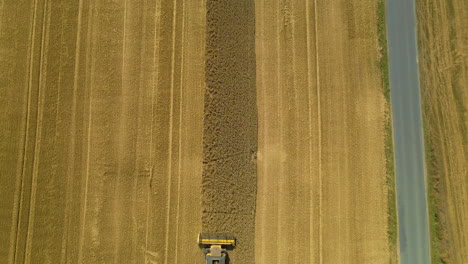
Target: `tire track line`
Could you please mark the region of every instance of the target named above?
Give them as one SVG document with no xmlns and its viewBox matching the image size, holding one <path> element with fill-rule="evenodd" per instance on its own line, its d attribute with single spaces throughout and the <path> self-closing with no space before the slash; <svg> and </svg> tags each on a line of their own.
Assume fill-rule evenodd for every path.
<svg viewBox="0 0 468 264">
<path fill-rule="evenodd" d="M 94 73 L 94 50 L 92 38 L 94 37 L 93 26 L 93 20 L 95 9 L 95 2 L 91 2 L 89 8 L 89 15 L 87 33 L 86 56 L 86 64 L 88 64 L 91 58 L 91 64 L 87 67 L 85 75 L 86 75 L 85 85 L 88 86 L 88 96 L 87 94 L 88 105 L 87 136 L 85 169 L 84 190 L 83 195 L 82 220 L 81 224 L 79 240 L 78 259 L 78 263 L 83 263 L 83 249 L 85 237 L 85 232 L 87 212 L 89 175 L 90 165 L 91 132 L 92 118 L 92 89 Z"/>
<path fill-rule="evenodd" d="M 310 68 L 312 64 L 311 58 L 311 54 L 310 34 L 311 36 L 310 27 L 310 8 L 309 1 L 305 1 L 306 9 L 306 43 L 307 47 L 306 51 L 307 61 L 307 68 L 308 102 L 308 108 L 309 138 L 309 174 L 311 178 L 310 183 L 309 189 L 310 193 L 310 223 L 310 233 L 309 238 L 310 244 L 309 249 L 309 253 L 311 264 L 315 261 L 316 252 L 314 252 L 314 243 L 315 245 L 314 236 L 314 198 L 313 194 L 315 186 L 312 177 L 313 177 L 312 168 L 311 164 L 313 164 L 312 157 L 313 150 L 312 137 L 312 130 L 313 132 L 312 123 L 312 118 L 311 97 L 313 84 L 311 78 L 312 73 Z"/>
<path fill-rule="evenodd" d="M 117 173 L 115 183 L 115 192 L 112 206 L 116 209 L 113 211 L 114 217 L 115 228 L 113 231 L 115 237 L 114 252 L 113 257 L 114 263 L 118 263 L 120 255 L 119 256 L 121 242 L 122 222 L 123 221 L 122 217 L 121 196 L 119 195 L 122 178 L 122 168 L 125 157 L 124 153 L 125 149 L 125 135 L 126 121 L 125 117 L 128 110 L 128 103 L 125 99 L 126 63 L 126 49 L 127 27 L 127 17 L 128 15 L 127 0 L 123 0 L 123 25 L 122 48 L 122 59 L 121 68 L 120 85 L 121 83 L 120 91 L 122 100 L 120 106 L 120 114 L 118 138 L 119 141 L 117 155 Z"/>
<path fill-rule="evenodd" d="M 150 212 L 151 188 L 153 177 L 154 170 L 153 159 L 153 143 L 154 113 L 154 109 L 157 104 L 157 98 L 155 94 L 158 87 L 159 66 L 157 60 L 159 57 L 159 42 L 160 24 L 161 1 L 156 1 L 155 10 L 156 16 L 154 24 L 153 53 L 153 66 L 154 70 L 152 83 L 153 81 L 151 96 L 151 114 L 150 137 L 150 151 L 149 155 L 150 169 L 150 177 L 148 186 L 147 191 L 147 206 L 146 208 L 147 212 L 146 217 L 145 252 L 145 261 L 147 261 L 147 257 L 149 238 L 149 232 Z"/>
<path fill-rule="evenodd" d="M 280 36 L 281 18 L 279 2 L 278 1 L 276 21 L 277 25 L 276 29 L 276 55 L 277 63 L 276 67 L 277 73 L 277 87 L 278 105 L 279 139 L 279 145 L 281 149 L 284 145 L 282 134 L 283 136 L 283 129 L 282 124 L 283 120 L 281 112 L 282 110 L 281 78 L 281 61 Z M 276 240 L 280 242 L 281 228 L 281 205 L 280 205 L 282 194 L 281 190 L 282 180 L 284 170 L 282 160 L 282 153 L 280 159 L 279 172 L 279 176 L 277 186 L 278 202 L 277 217 L 277 225 Z M 282 246 L 281 248 L 282 243 L 277 243 L 277 253 L 283 253 Z M 278 255 L 277 260 L 277 264 L 281 264 L 281 255 Z"/>
<path fill-rule="evenodd" d="M 146 99 L 145 94 L 146 90 L 142 87 L 148 87 L 146 67 L 149 68 L 148 60 L 147 37 L 142 37 L 142 43 L 139 56 L 142 66 L 139 70 L 138 91 L 137 104 L 138 102 L 137 119 L 136 147 L 135 152 L 135 171 L 146 170 L 146 160 L 142 157 L 141 152 L 144 152 L 145 148 L 141 148 L 142 142 L 145 142 L 145 136 L 147 132 L 146 125 L 150 123 L 150 130 L 152 122 L 145 122 L 146 112 Z M 144 199 L 144 195 L 140 195 L 140 179 L 135 175 L 132 188 L 132 206 L 131 210 L 132 220 L 132 258 L 139 262 L 142 258 L 146 264 L 147 260 L 145 258 L 145 252 L 142 256 L 138 254 L 139 250 L 143 248 L 146 251 L 143 247 L 139 228 L 145 219 L 139 217 L 145 213 L 141 211 L 140 201 Z M 142 17 L 142 36 L 149 36 L 147 24 L 148 20 L 148 13 L 152 10 L 146 6 L 148 6 L 148 2 L 145 0 L 143 3 L 144 7 Z M 150 140 L 149 151 L 151 151 L 151 137 Z M 148 173 L 152 173 L 150 169 Z M 146 240 L 144 246 L 146 248 Z M 148 192 L 147 188 L 144 189 Z"/>
<path fill-rule="evenodd" d="M 64 45 L 63 41 L 64 37 L 64 33 L 63 28 L 64 30 L 64 24 L 61 24 L 60 29 L 60 49 L 58 50 L 59 54 L 59 60 L 57 88 L 56 108 L 55 113 L 55 122 L 57 125 L 60 115 L 61 111 L 60 107 L 61 93 L 61 86 L 63 74 L 64 74 L 62 69 L 63 64 L 63 60 L 62 51 Z M 64 16 L 65 10 L 64 12 L 65 7 L 63 5 L 60 10 L 61 12 L 60 21 L 65 21 Z M 58 127 L 56 124 L 54 132 L 55 137 L 57 137 L 59 129 L 59 125 Z"/>
<path fill-rule="evenodd" d="M 291 13 L 291 21 L 289 25 L 291 28 L 291 54 L 292 80 L 290 84 L 293 88 L 294 93 L 293 104 L 288 106 L 288 109 L 294 109 L 294 132 L 296 140 L 300 138 L 299 115 L 299 106 L 297 80 L 296 39 L 296 22 L 294 18 L 296 12 L 296 6 L 293 0 L 289 3 L 289 9 Z M 296 204 L 294 204 L 295 208 L 293 210 L 295 218 L 300 221 L 294 221 L 293 233 L 294 241 L 294 245 L 296 250 L 293 254 L 295 263 L 299 263 L 305 257 L 303 251 L 299 249 L 303 242 L 301 241 L 303 232 L 300 232 L 303 219 L 304 210 L 298 210 L 304 207 L 299 203 Z M 296 201 L 301 201 L 304 192 L 300 189 L 303 185 L 300 177 L 299 166 L 297 166 L 293 169 L 292 173 L 296 174 L 297 178 L 295 180 L 298 187 L 294 196 L 296 197 Z M 301 145 L 294 141 L 294 149 L 295 153 L 301 153 Z M 297 162 L 296 165 L 300 165 Z"/>
<path fill-rule="evenodd" d="M 68 172 L 68 166 L 70 166 L 68 156 L 72 155 L 69 148 L 67 157 L 63 159 L 68 161 L 62 163 L 66 163 L 67 168 L 65 188 L 65 197 L 64 214 L 62 223 L 63 227 L 61 243 L 60 247 L 61 249 L 60 259 L 60 263 L 65 263 L 64 256 L 65 248 L 67 239 L 68 229 L 67 223 L 69 218 L 69 193 L 71 188 L 70 185 L 70 176 Z M 62 87 L 63 65 L 63 60 L 64 32 L 64 25 L 62 24 L 60 28 L 60 34 L 59 67 L 59 72 L 57 88 L 57 92 L 55 116 L 55 124 L 60 123 L 60 115 L 61 111 L 60 107 L 61 95 L 60 91 Z M 64 16 L 66 8 L 62 6 L 61 11 L 60 21 L 65 21 Z M 55 137 L 58 137 L 60 128 L 57 124 L 55 127 Z M 72 113 L 74 110 L 72 105 L 72 107 Z M 62 135 L 63 139 L 66 135 Z M 61 162 L 61 160 L 58 161 Z"/>
<path fill-rule="evenodd" d="M 71 127 L 69 137 L 70 135 L 70 150 L 68 155 L 67 186 L 66 204 L 65 213 L 66 217 L 64 223 L 65 228 L 64 233 L 64 237 L 65 241 L 62 244 L 62 250 L 61 263 L 66 263 L 69 234 L 68 234 L 71 223 L 71 219 L 69 216 L 70 213 L 69 202 L 72 198 L 72 178 L 74 173 L 75 167 L 75 144 L 76 146 L 75 136 L 74 132 L 76 131 L 76 115 L 79 72 L 80 55 L 81 39 L 82 15 L 83 9 L 83 0 L 79 0 L 78 9 L 77 27 L 76 40 L 75 55 L 74 74 L 73 93 L 72 100 Z"/>
<path fill-rule="evenodd" d="M 320 83 L 319 60 L 318 23 L 317 0 L 314 0 L 314 5 L 315 41 L 316 65 L 316 74 L 317 100 L 318 132 L 318 155 L 319 160 L 318 164 L 319 168 L 318 170 L 319 180 L 319 238 L 319 263 L 322 264 L 323 262 L 323 249 L 322 214 L 323 195 L 322 162 L 322 139 L 321 116 L 321 98 Z"/>
<path fill-rule="evenodd" d="M 36 126 L 35 140 L 33 161 L 33 165 L 31 189 L 27 233 L 25 255 L 24 263 L 30 263 L 33 234 L 36 201 L 37 183 L 40 156 L 43 115 L 44 95 L 44 90 L 46 87 L 43 82 L 47 77 L 47 57 L 45 53 L 48 53 L 45 48 L 45 44 L 49 40 L 50 12 L 48 12 L 49 1 L 45 1 L 42 19 L 42 27 L 41 40 L 39 68 L 38 87 L 37 119 Z M 43 21 L 47 15 L 47 22 Z"/>
<path fill-rule="evenodd" d="M 169 132 L 169 136 L 168 161 L 167 190 L 168 190 L 167 194 L 166 217 L 166 223 L 165 246 L 164 263 L 167 264 L 168 262 L 169 239 L 170 219 L 171 202 L 172 174 L 172 152 L 174 117 L 173 119 L 174 109 L 174 96 L 175 62 L 175 45 L 176 33 L 177 11 L 177 0 L 174 0 L 173 10 L 172 33 L 172 44 L 171 67 L 171 74 L 170 97 L 170 109 Z"/>
<path fill-rule="evenodd" d="M 258 18 L 256 22 L 261 29 L 258 34 L 256 41 L 260 38 L 261 54 L 257 50 L 256 54 L 262 59 L 257 61 L 257 67 L 261 69 L 259 70 L 261 78 L 259 78 L 262 96 L 257 97 L 257 103 L 262 109 L 263 115 L 262 119 L 259 119 L 259 123 L 265 123 L 265 113 L 267 113 L 267 109 L 266 104 L 263 98 L 266 98 L 265 79 L 265 66 L 264 60 L 265 42 L 264 14 L 265 12 L 264 1 L 257 1 L 260 3 L 255 5 L 258 10 Z M 259 231 L 256 225 L 255 233 L 259 232 L 260 236 L 256 235 L 258 237 L 256 244 L 256 248 L 260 243 L 260 250 L 256 250 L 256 254 L 260 257 L 255 259 L 256 262 L 263 263 L 265 259 L 265 251 L 266 246 L 264 241 L 265 233 L 264 216 L 266 215 L 265 210 L 265 199 L 262 197 L 262 205 L 256 208 L 262 208 L 262 212 L 257 216 L 261 216 L 260 221 L 256 219 L 256 223 L 260 222 Z M 265 138 L 267 126 L 263 124 L 263 129 L 259 129 L 259 150 L 263 155 L 265 157 L 266 152 L 265 149 Z M 268 158 L 263 158 L 261 165 L 262 169 L 258 173 L 258 179 L 265 178 L 266 173 L 268 166 Z M 257 191 L 257 203 L 259 195 L 264 195 L 264 183 L 259 185 Z"/>
<path fill-rule="evenodd" d="M 182 16 L 181 39 L 181 64 L 180 81 L 179 118 L 179 125 L 178 129 L 179 133 L 178 152 L 178 169 L 177 176 L 178 174 L 177 183 L 177 195 L 176 218 L 175 242 L 174 249 L 175 247 L 174 263 L 178 263 L 178 251 L 179 229 L 180 221 L 179 223 L 180 197 L 181 190 L 182 156 L 182 143 L 183 145 L 182 136 L 182 125 L 184 96 L 183 92 L 184 82 L 184 65 L 185 67 L 184 58 L 185 34 L 185 28 L 187 28 L 185 24 L 186 20 L 185 19 L 186 14 L 185 11 L 185 0 L 182 0 Z"/>
<path fill-rule="evenodd" d="M 24 119 L 22 127 L 22 132 L 23 132 L 21 145 L 23 146 L 19 154 L 19 158 L 21 161 L 21 168 L 18 164 L 17 178 L 12 219 L 13 224 L 10 235 L 11 241 L 9 252 L 9 263 L 15 263 L 19 253 L 18 250 L 18 241 L 20 236 L 22 212 L 23 208 L 22 204 L 24 193 L 24 181 L 27 161 L 26 157 L 26 153 L 29 145 L 28 140 L 30 122 L 32 98 L 32 88 L 34 53 L 36 29 L 37 10 L 38 0 L 35 0 L 33 6 L 33 17 L 31 21 L 31 32 L 29 36 L 28 58 L 29 66 L 28 83 L 26 88 L 27 92 L 24 97 L 26 103 L 23 112 Z"/>
</svg>

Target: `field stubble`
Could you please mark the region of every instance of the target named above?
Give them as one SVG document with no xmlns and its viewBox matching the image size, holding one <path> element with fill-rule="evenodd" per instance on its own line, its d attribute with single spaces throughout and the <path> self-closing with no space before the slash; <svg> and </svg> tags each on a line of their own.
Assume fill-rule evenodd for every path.
<svg viewBox="0 0 468 264">
<path fill-rule="evenodd" d="M 457 0 L 443 1 L 435 1 L 417 0 L 419 62 L 423 108 L 427 171 L 428 177 L 432 259 L 433 263 L 468 263 L 468 183 L 467 152 L 468 140 L 466 106 L 468 99 L 466 85 L 467 67 L 468 63 L 466 46 L 467 40 L 467 29 L 466 25 L 467 17 L 466 1 Z"/>
<path fill-rule="evenodd" d="M 46 0 L 2 1 L 0 19 L 1 101 L 0 180 L 1 192 L 0 263 L 56 263 L 61 262 L 106 263 L 175 263 L 178 259 L 199 259 L 201 252 L 195 242 L 201 227 L 200 185 L 202 173 L 202 149 L 204 81 L 204 45 L 205 12 L 204 1 L 64 1 L 59 4 Z"/>
<path fill-rule="evenodd" d="M 391 258 L 388 233 L 388 195 L 385 140 L 389 106 L 386 100 L 382 74 L 379 64 L 381 55 L 377 35 L 377 4 L 373 1 L 350 1 L 346 2 L 326 1 L 258 1 L 256 2 L 257 32 L 256 44 L 259 123 L 258 184 L 256 223 L 256 263 L 389 263 Z"/>
<path fill-rule="evenodd" d="M 234 263 L 387 263 L 390 258 L 387 233 L 387 203 L 385 137 L 386 103 L 379 66 L 379 44 L 377 40 L 377 7 L 373 1 L 330 2 L 314 1 L 241 1 L 165 0 L 97 2 L 79 1 L 55 5 L 46 0 L 26 0 L 16 4 L 3 3 L 0 25 L 2 98 L 0 107 L 2 134 L 9 138 L 0 142 L 2 196 L 0 238 L 0 263 L 61 261 L 69 262 L 164 263 L 200 259 L 202 255 L 195 242 L 199 231 L 231 231 L 239 238 L 239 247 L 230 254 Z"/>
</svg>

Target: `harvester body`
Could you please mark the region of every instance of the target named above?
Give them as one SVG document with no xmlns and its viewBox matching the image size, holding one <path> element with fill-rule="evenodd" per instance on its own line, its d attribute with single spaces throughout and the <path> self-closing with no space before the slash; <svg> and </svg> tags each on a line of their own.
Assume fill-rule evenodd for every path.
<svg viewBox="0 0 468 264">
<path fill-rule="evenodd" d="M 198 239 L 198 244 L 202 247 L 205 254 L 206 264 L 228 264 L 227 261 L 228 257 L 227 253 L 227 249 L 233 249 L 236 244 L 236 239 L 231 235 L 223 233 L 200 233 Z"/>
</svg>

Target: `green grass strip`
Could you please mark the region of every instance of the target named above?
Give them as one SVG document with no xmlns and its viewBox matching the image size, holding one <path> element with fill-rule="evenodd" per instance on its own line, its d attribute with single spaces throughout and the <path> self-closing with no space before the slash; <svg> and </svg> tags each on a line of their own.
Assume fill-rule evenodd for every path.
<svg viewBox="0 0 468 264">
<path fill-rule="evenodd" d="M 398 233 L 397 210 L 396 205 L 396 190 L 394 166 L 393 139 L 391 112 L 390 92 L 389 81 L 389 70 L 388 53 L 386 31 L 386 7 L 385 0 L 379 0 L 377 10 L 378 14 L 377 18 L 378 20 L 377 27 L 378 39 L 381 56 L 379 62 L 379 67 L 382 75 L 382 79 L 385 98 L 389 107 L 387 110 L 387 117 L 385 123 L 385 145 L 386 165 L 388 193 L 388 234 L 390 246 L 391 263 L 398 263 L 398 255 L 397 251 Z"/>
<path fill-rule="evenodd" d="M 443 264 L 445 263 L 440 256 L 439 244 L 440 244 L 442 232 L 438 213 L 437 190 L 438 181 L 437 174 L 434 149 L 430 139 L 430 130 L 428 125 L 427 118 L 423 118 L 425 148 L 426 168 L 427 172 L 428 190 L 429 221 L 430 229 L 431 251 L 431 264 Z"/>
</svg>

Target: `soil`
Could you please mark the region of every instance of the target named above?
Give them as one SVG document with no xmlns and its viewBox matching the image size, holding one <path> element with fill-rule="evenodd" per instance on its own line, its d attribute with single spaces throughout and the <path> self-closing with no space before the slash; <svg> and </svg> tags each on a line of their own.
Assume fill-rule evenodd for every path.
<svg viewBox="0 0 468 264">
<path fill-rule="evenodd" d="M 255 9 L 254 2 L 250 0 L 223 0 L 219 1 L 207 1 L 206 78 L 205 109 L 203 137 L 203 158 L 202 207 L 203 211 L 202 220 L 202 227 L 204 232 L 226 232 L 235 236 L 237 240 L 237 246 L 230 254 L 231 263 L 255 263 L 254 252 L 256 185 L 256 164 L 253 158 L 257 149 L 257 119 L 255 73 Z"/>
</svg>

